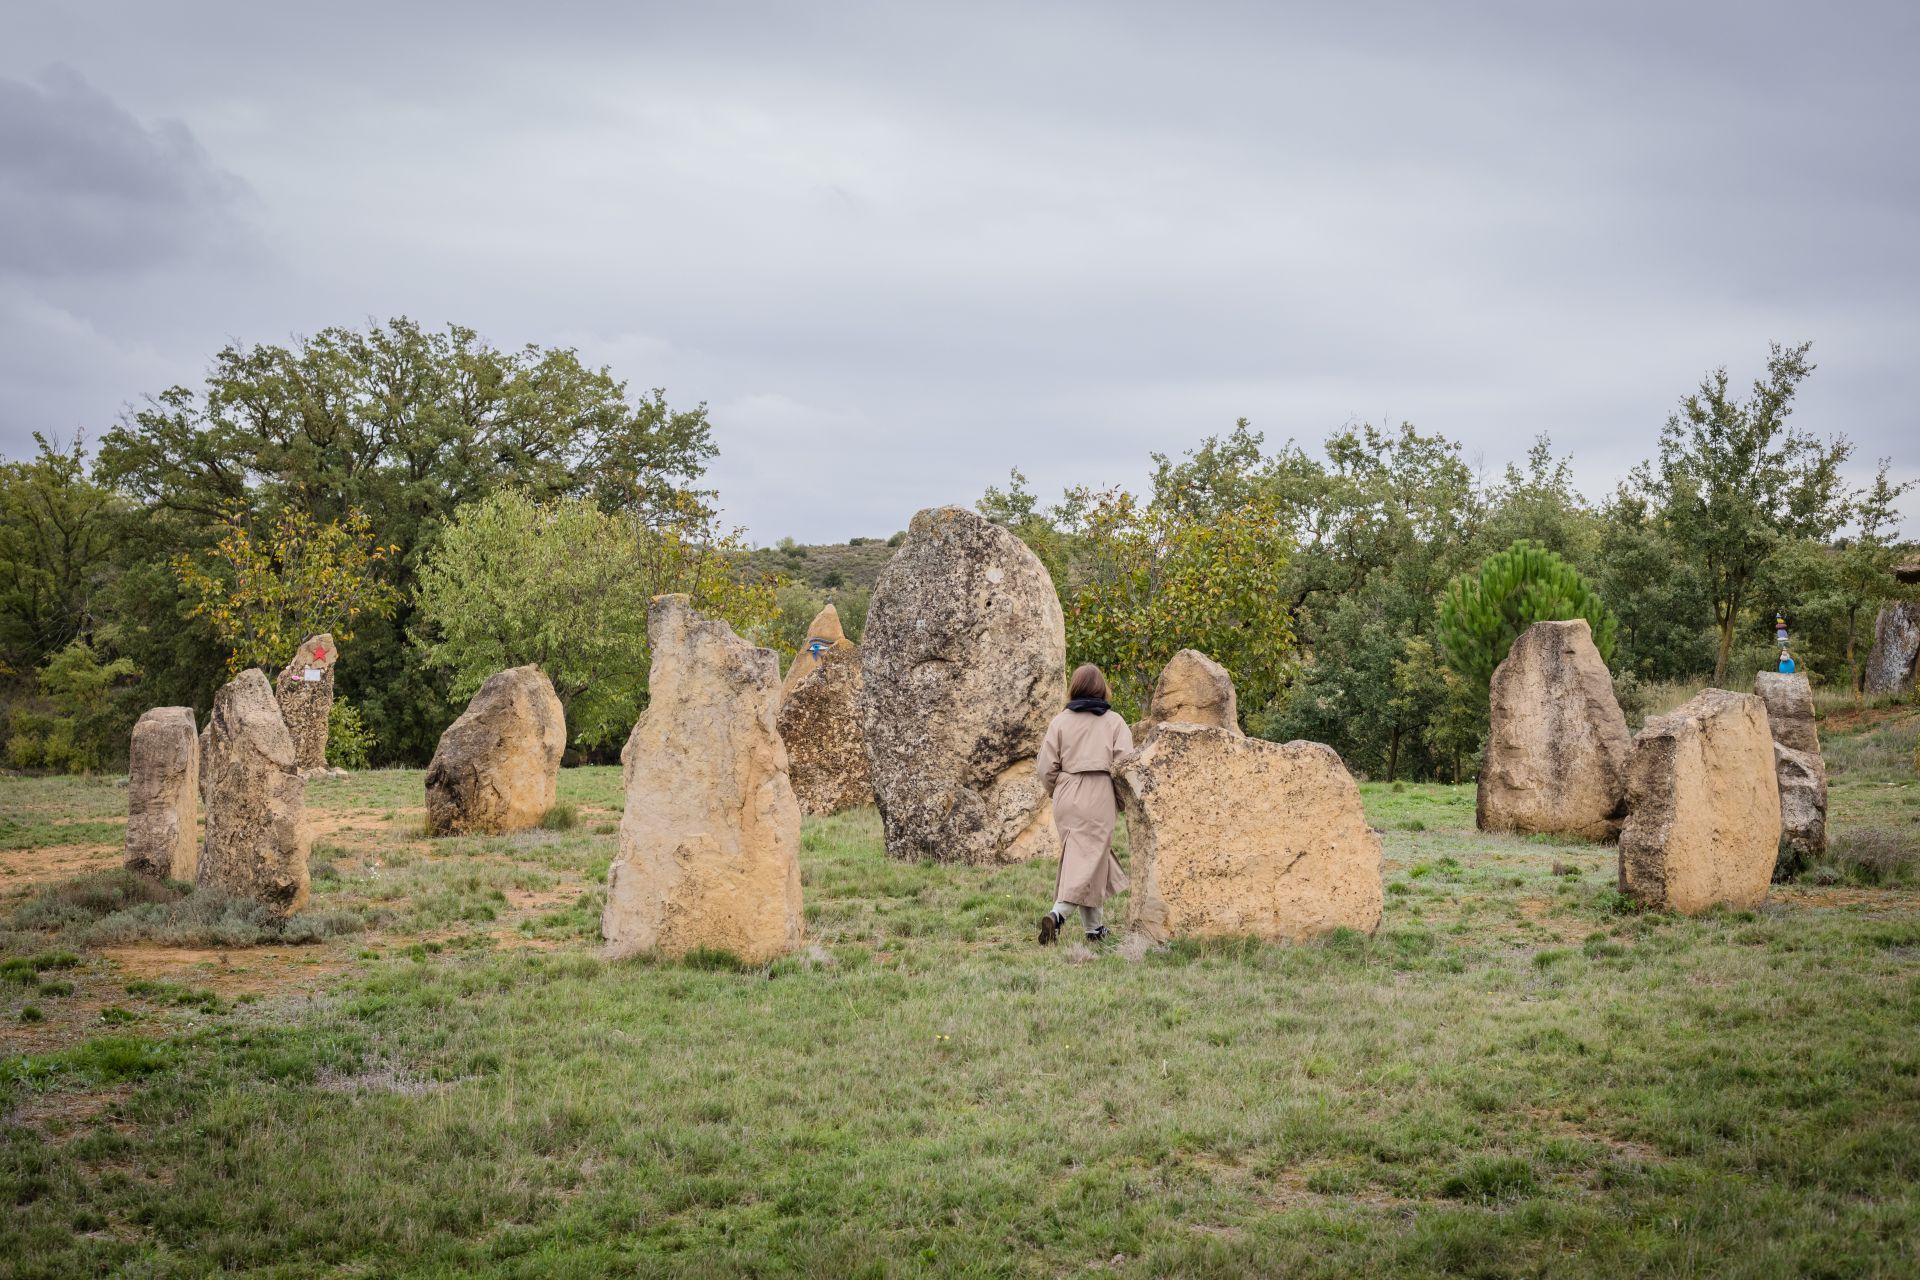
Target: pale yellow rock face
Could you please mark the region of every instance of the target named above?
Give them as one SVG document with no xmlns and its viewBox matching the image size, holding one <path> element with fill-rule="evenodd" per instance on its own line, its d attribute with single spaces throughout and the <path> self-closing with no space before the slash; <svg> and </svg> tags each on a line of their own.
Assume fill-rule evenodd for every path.
<svg viewBox="0 0 1920 1280">
<path fill-rule="evenodd" d="M 434 835 L 502 834 L 535 828 L 556 802 L 558 774 L 566 740 L 565 713 L 548 677 L 532 664 L 496 673 L 481 686 L 462 715 L 442 735 L 424 781 L 430 831 Z"/>
<path fill-rule="evenodd" d="M 337 657 L 333 637 L 328 633 L 306 639 L 275 682 L 275 695 L 295 746 L 297 766 L 304 774 L 326 768 L 328 716 L 334 697 L 334 667 Z"/>
<path fill-rule="evenodd" d="M 818 667 L 824 654 L 830 650 L 857 655 L 857 647 L 846 637 L 834 605 L 828 603 L 815 617 L 809 625 L 807 637 L 794 656 L 781 690 L 783 698 Z M 821 645 L 820 652 L 815 652 L 816 641 Z"/>
<path fill-rule="evenodd" d="M 1152 939 L 1246 934 L 1273 940 L 1301 941 L 1344 927 L 1372 934 L 1384 908 L 1380 840 L 1368 827 L 1357 786 L 1337 754 L 1326 745 L 1308 742 L 1272 743 L 1209 727 L 1170 722 L 1159 726 L 1145 744 L 1114 767 L 1128 823 L 1132 889 L 1128 927 Z"/>
<path fill-rule="evenodd" d="M 1136 728 L 1135 741 L 1139 742 L 1157 724 L 1179 722 L 1215 727 L 1237 734 L 1242 733 L 1237 718 L 1237 699 L 1231 676 L 1224 667 L 1197 650 L 1182 649 L 1168 662 L 1156 683 L 1147 714 Z"/>
<path fill-rule="evenodd" d="M 787 752 L 775 724 L 781 685 L 776 655 L 740 639 L 725 623 L 700 617 L 683 594 L 654 599 L 648 615 L 652 660 L 649 702 L 624 747 L 625 809 L 601 927 L 610 958 L 652 951 L 676 957 L 700 947 L 727 951 L 750 964 L 762 963 L 801 945 L 804 919 L 798 859 L 801 812 L 789 781 Z"/>
<path fill-rule="evenodd" d="M 1592 642 L 1589 623 L 1579 620 L 1535 623 L 1519 636 L 1491 679 L 1490 727 L 1478 789 L 1477 821 L 1481 830 L 1568 835 L 1591 840 L 1613 839 L 1623 818 L 1631 739 L 1606 666 Z"/>
<path fill-rule="evenodd" d="M 306 903 L 309 891 L 308 836 L 304 824 L 304 783 L 296 767 L 294 746 L 265 674 L 252 668 L 222 688 L 215 698 L 208 728 L 203 769 L 207 806 L 205 842 L 196 872 L 196 883 L 236 897 L 257 900 L 278 916 L 290 915 Z"/>
<path fill-rule="evenodd" d="M 125 869 L 157 879 L 194 880 L 200 858 L 196 828 L 198 812 L 200 744 L 191 707 L 164 707 L 147 710 L 133 728 L 129 758 L 129 809 L 124 860 Z"/>
<path fill-rule="evenodd" d="M 1754 907 L 1765 898 L 1775 865 L 1782 829 L 1774 745 L 1763 701 L 1755 696 L 1708 688 L 1675 712 L 1649 720 L 1634 741 L 1629 776 L 1629 816 L 1620 837 L 1619 890 L 1643 905 L 1694 914 L 1722 904 L 1738 908 Z"/>
</svg>

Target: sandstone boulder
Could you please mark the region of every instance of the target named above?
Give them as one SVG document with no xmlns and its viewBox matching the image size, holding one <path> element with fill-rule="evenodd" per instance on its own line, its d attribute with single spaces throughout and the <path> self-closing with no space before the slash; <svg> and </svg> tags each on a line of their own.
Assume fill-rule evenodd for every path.
<svg viewBox="0 0 1920 1280">
<path fill-rule="evenodd" d="M 1869 696 L 1891 695 L 1904 696 L 1912 692 L 1915 685 L 1916 663 L 1920 658 L 1920 602 L 1902 601 L 1883 605 L 1876 618 L 1874 639 L 1863 675 L 1862 689 Z"/>
<path fill-rule="evenodd" d="M 1819 756 L 1821 751 L 1816 722 L 1814 702 L 1808 677 L 1804 674 L 1761 671 L 1756 675 L 1754 692 L 1765 704 L 1772 738 L 1793 751 Z"/>
<path fill-rule="evenodd" d="M 497 672 L 480 687 L 461 716 L 442 735 L 425 778 L 429 830 L 432 835 L 502 834 L 534 828 L 555 804 L 559 769 L 566 742 L 565 713 L 548 677 L 532 664 Z"/>
<path fill-rule="evenodd" d="M 1676 711 L 1649 720 L 1634 741 L 1629 773 L 1629 815 L 1619 841 L 1620 891 L 1643 905 L 1696 914 L 1718 904 L 1751 908 L 1764 899 L 1775 866 L 1782 828 L 1774 746 L 1762 701 L 1756 696 L 1708 688 Z"/>
<path fill-rule="evenodd" d="M 776 655 L 743 641 L 723 622 L 700 617 L 683 594 L 657 597 L 648 610 L 652 657 L 648 703 L 622 751 L 626 801 L 602 924 L 610 957 L 655 951 L 675 957 L 700 947 L 724 950 L 749 963 L 761 963 L 800 945 L 804 922 L 798 861 L 800 811 L 788 778 L 787 752 L 775 723 L 781 685 Z"/>
<path fill-rule="evenodd" d="M 231 896 L 257 900 L 281 918 L 304 906 L 309 891 L 308 838 L 304 826 L 304 784 L 295 764 L 294 747 L 266 675 L 250 668 L 216 693 L 209 723 L 207 752 L 200 765 L 206 780 L 206 833 L 195 880 L 199 886 L 215 888 Z"/>
<path fill-rule="evenodd" d="M 123 863 L 128 870 L 158 879 L 193 881 L 200 861 L 196 825 L 198 815 L 200 747 L 193 710 L 186 707 L 166 707 L 147 710 L 133 728 L 129 758 L 129 811 Z"/>
<path fill-rule="evenodd" d="M 1820 756 L 1795 751 L 1776 740 L 1774 747 L 1776 779 L 1779 791 L 1782 836 L 1772 878 L 1776 882 L 1793 879 L 1826 852 L 1827 777 Z"/>
<path fill-rule="evenodd" d="M 1215 727 L 1240 735 L 1236 694 L 1230 673 L 1221 665 L 1197 650 L 1183 648 L 1168 662 L 1156 683 L 1146 716 L 1134 728 L 1134 740 L 1138 744 L 1157 724 L 1179 722 Z"/>
<path fill-rule="evenodd" d="M 1171 937 L 1240 934 L 1297 941 L 1344 927 L 1370 933 L 1379 925 L 1383 903 L 1380 839 L 1368 827 L 1357 786 L 1337 754 L 1324 744 L 1297 741 L 1280 745 L 1212 727 L 1168 721 L 1114 767 L 1128 824 L 1132 885 L 1129 928 L 1159 942 Z"/>
<path fill-rule="evenodd" d="M 827 604 L 815 617 L 809 625 L 807 636 L 796 653 L 783 682 L 781 691 L 783 699 L 795 687 L 818 667 L 825 654 L 833 650 L 853 655 L 857 648 L 846 638 L 835 605 Z"/>
<path fill-rule="evenodd" d="M 1064 705 L 1065 638 L 1062 613 L 1049 575 L 1035 555 L 1008 531 L 959 506 L 921 510 L 876 584 L 860 649 L 862 672 L 861 714 L 875 796 L 884 824 L 887 849 L 891 857 L 978 864 L 1020 861 L 1057 852 L 1047 795 L 1035 773 L 1034 760 L 1050 720 Z"/>
<path fill-rule="evenodd" d="M 280 674 L 275 686 L 276 697 L 295 747 L 297 765 L 304 774 L 325 770 L 329 712 L 334 698 L 334 666 L 337 655 L 332 635 L 323 634 L 308 638 Z"/>
<path fill-rule="evenodd" d="M 1490 689 L 1490 726 L 1478 788 L 1477 821 L 1481 830 L 1556 834 L 1603 841 L 1617 836 L 1623 817 L 1631 739 L 1605 663 L 1593 644 L 1586 619 L 1535 623 L 1522 633 L 1493 674 Z"/>
<path fill-rule="evenodd" d="M 873 794 L 858 707 L 861 679 L 858 653 L 852 646 L 827 648 L 818 656 L 810 672 L 797 684 L 783 691 L 776 724 L 788 751 L 790 782 L 803 813 L 818 816 L 872 804 Z"/>
</svg>

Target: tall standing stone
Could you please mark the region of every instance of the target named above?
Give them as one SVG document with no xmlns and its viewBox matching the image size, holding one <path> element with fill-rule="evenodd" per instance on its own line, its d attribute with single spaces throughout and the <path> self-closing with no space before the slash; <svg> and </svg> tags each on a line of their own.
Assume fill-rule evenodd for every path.
<svg viewBox="0 0 1920 1280">
<path fill-rule="evenodd" d="M 547 676 L 531 664 L 494 673 L 478 690 L 461 716 L 442 735 L 425 777 L 429 832 L 434 835 L 504 834 L 536 827 L 556 802 L 558 774 L 566 742 L 565 712 Z"/>
<path fill-rule="evenodd" d="M 1619 839 L 1619 890 L 1640 904 L 1692 914 L 1720 904 L 1751 908 L 1764 899 L 1773 874 L 1782 830 L 1774 747 L 1764 705 L 1759 697 L 1708 688 L 1673 713 L 1649 719 L 1634 741 L 1629 774 L 1629 816 Z"/>
<path fill-rule="evenodd" d="M 1491 678 L 1490 726 L 1478 788 L 1477 821 L 1481 830 L 1556 834 L 1603 841 L 1617 836 L 1624 813 L 1631 739 L 1605 663 L 1593 643 L 1586 619 L 1535 623 L 1519 635 Z"/>
<path fill-rule="evenodd" d="M 128 870 L 158 879 L 193 880 L 199 859 L 196 825 L 198 811 L 200 744 L 191 707 L 162 707 L 146 711 L 133 728 L 129 757 L 129 808 L 124 863 Z"/>
<path fill-rule="evenodd" d="M 331 634 L 322 634 L 306 639 L 276 681 L 275 694 L 295 747 L 297 767 L 305 774 L 325 769 L 329 713 L 334 697 L 334 669 L 337 653 Z"/>
<path fill-rule="evenodd" d="M 858 705 L 861 681 L 858 651 L 852 645 L 828 647 L 820 653 L 803 679 L 782 692 L 776 725 L 788 751 L 790 782 L 804 814 L 822 816 L 873 803 L 873 794 Z"/>
<path fill-rule="evenodd" d="M 820 610 L 809 625 L 807 636 L 796 653 L 782 685 L 782 698 L 786 696 L 819 665 L 826 654 L 835 650 L 850 655 L 856 653 L 856 647 L 846 637 L 835 606 L 829 603 Z"/>
<path fill-rule="evenodd" d="M 1021 861 L 1056 853 L 1050 805 L 1033 767 L 1048 723 L 1064 704 L 1065 643 L 1063 617 L 1051 579 L 1038 558 L 1008 531 L 961 507 L 923 509 L 912 520 L 905 539 L 877 580 L 860 649 L 862 672 L 861 714 L 876 802 L 884 822 L 887 851 L 894 858 L 978 864 Z"/>
<path fill-rule="evenodd" d="M 1906 696 L 1914 691 L 1917 665 L 1920 660 L 1920 602 L 1900 601 L 1883 605 L 1876 617 L 1874 639 L 1863 675 L 1862 690 L 1869 696 Z"/>
<path fill-rule="evenodd" d="M 1151 939 L 1233 934 L 1299 941 L 1343 927 L 1370 933 L 1378 926 L 1383 907 L 1382 844 L 1366 821 L 1357 785 L 1335 751 L 1323 744 L 1301 741 L 1279 744 L 1196 723 L 1162 723 L 1138 750 L 1122 758 L 1114 770 L 1127 818 L 1132 880 L 1129 927 Z"/>
<path fill-rule="evenodd" d="M 1803 673 L 1760 672 L 1755 677 L 1755 692 L 1765 704 L 1775 751 L 1776 778 L 1780 793 L 1783 834 L 1773 879 L 1788 880 L 1826 851 L 1827 778 L 1818 735 L 1813 697 L 1808 679 Z"/>
<path fill-rule="evenodd" d="M 611 866 L 602 929 L 610 957 L 653 951 L 675 957 L 696 949 L 724 950 L 749 963 L 762 963 L 801 944 L 804 921 L 798 863 L 800 811 L 788 778 L 787 752 L 774 722 L 781 688 L 777 656 L 740 639 L 726 623 L 698 616 L 684 594 L 656 597 L 649 609 L 650 670 L 649 699 L 622 752 L 626 796 L 617 857 Z"/>
<path fill-rule="evenodd" d="M 1166 664 L 1156 683 L 1146 716 L 1133 730 L 1135 743 L 1143 742 L 1146 734 L 1158 724 L 1179 722 L 1217 727 L 1235 734 L 1241 733 L 1237 715 L 1237 697 L 1230 673 L 1221 665 L 1197 650 L 1183 648 Z"/>
<path fill-rule="evenodd" d="M 293 743 L 264 672 L 250 668 L 217 692 L 210 719 L 206 755 L 201 764 L 206 778 L 206 835 L 195 882 L 235 897 L 255 899 L 281 918 L 304 906 L 309 891 L 308 838 L 304 826 L 304 783 L 296 766 Z"/>
</svg>

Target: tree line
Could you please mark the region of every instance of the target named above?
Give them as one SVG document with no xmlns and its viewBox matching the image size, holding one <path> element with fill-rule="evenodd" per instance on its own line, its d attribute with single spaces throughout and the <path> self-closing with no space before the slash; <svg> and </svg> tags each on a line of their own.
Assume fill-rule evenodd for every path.
<svg viewBox="0 0 1920 1280">
<path fill-rule="evenodd" d="M 565 703 L 575 754 L 608 757 L 645 703 L 647 599 L 680 590 L 745 633 L 789 652 L 828 599 L 857 638 L 869 593 L 857 584 L 804 582 L 805 547 L 753 550 L 720 520 L 703 476 L 716 451 L 705 407 L 673 408 L 661 389 L 641 394 L 565 349 L 498 349 L 459 325 L 435 332 L 404 318 L 281 344 L 235 344 L 217 353 L 200 387 L 173 386 L 125 414 L 90 447 L 39 439 L 37 456 L 0 464 L 0 740 L 13 767 L 98 770 L 122 760 L 131 720 L 150 705 L 206 707 L 232 670 L 284 664 L 305 634 L 331 630 L 342 645 L 335 738 L 352 763 L 420 763 L 485 675 L 508 665 L 538 661 Z M 1412 427 L 1343 426 L 1312 451 L 1290 440 L 1274 450 L 1245 420 L 1176 459 L 1155 454 L 1146 491 L 1075 489 L 1044 505 L 1017 470 L 976 504 L 1037 552 L 1061 593 L 1071 660 L 1102 663 L 1123 712 L 1139 714 L 1161 665 L 1180 647 L 1202 648 L 1233 671 L 1250 733 L 1324 740 L 1373 777 L 1467 777 L 1484 731 L 1486 677 L 1518 626 L 1542 616 L 1589 616 L 1629 704 L 1646 684 L 1703 678 L 1737 684 L 1770 661 L 1774 610 L 1788 613 L 1801 667 L 1834 684 L 1856 680 L 1878 603 L 1900 590 L 1887 570 L 1904 553 L 1888 466 L 1859 491 L 1840 478 L 1852 446 L 1801 431 L 1789 420 L 1796 389 L 1814 369 L 1805 346 L 1773 349 L 1766 373 L 1741 397 L 1718 370 L 1678 404 L 1652 457 L 1601 502 L 1587 500 L 1545 436 L 1497 480 L 1476 476 L 1457 443 Z"/>
</svg>

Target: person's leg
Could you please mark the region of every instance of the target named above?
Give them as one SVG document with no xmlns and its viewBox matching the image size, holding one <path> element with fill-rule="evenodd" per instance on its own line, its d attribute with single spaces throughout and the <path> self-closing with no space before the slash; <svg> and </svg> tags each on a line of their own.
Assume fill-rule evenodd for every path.
<svg viewBox="0 0 1920 1280">
<path fill-rule="evenodd" d="M 1082 906 L 1079 908 L 1084 927 L 1089 933 L 1103 927 L 1103 913 L 1100 907 Z"/>
</svg>

